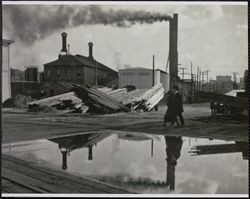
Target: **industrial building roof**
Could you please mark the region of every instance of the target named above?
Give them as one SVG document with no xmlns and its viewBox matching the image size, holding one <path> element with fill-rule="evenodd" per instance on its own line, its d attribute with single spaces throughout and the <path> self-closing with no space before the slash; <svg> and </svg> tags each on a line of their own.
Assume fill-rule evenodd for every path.
<svg viewBox="0 0 250 199">
<path fill-rule="evenodd" d="M 108 70 L 108 71 L 117 73 L 116 71 L 95 60 L 96 59 L 91 59 L 85 56 L 83 56 L 78 54 L 76 55 L 61 55 L 57 60 L 50 62 L 46 64 L 43 65 L 46 66 L 84 66 L 91 67 L 95 68 L 96 67 L 101 70 Z"/>
<path fill-rule="evenodd" d="M 11 43 L 15 43 L 14 42 L 13 40 L 2 39 L 2 44 L 3 46 L 7 46 L 11 44 Z"/>
<path fill-rule="evenodd" d="M 143 67 L 134 67 L 132 68 L 120 69 L 121 71 L 124 70 L 145 70 L 152 71 L 152 69 Z M 155 69 L 155 71 L 159 71 L 163 73 L 166 73 L 167 75 L 167 72 L 160 69 Z"/>
</svg>

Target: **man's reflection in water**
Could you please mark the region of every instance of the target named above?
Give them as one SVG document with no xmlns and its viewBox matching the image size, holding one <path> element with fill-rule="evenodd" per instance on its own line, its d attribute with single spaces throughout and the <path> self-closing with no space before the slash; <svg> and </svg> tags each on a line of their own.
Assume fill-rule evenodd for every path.
<svg viewBox="0 0 250 199">
<path fill-rule="evenodd" d="M 176 190 L 175 189 L 175 166 L 177 165 L 177 161 L 181 154 L 181 149 L 183 141 L 181 136 L 165 136 L 166 148 L 167 159 L 166 157 L 167 165 L 167 171 L 166 182 L 167 186 L 170 186 L 170 191 Z"/>
</svg>

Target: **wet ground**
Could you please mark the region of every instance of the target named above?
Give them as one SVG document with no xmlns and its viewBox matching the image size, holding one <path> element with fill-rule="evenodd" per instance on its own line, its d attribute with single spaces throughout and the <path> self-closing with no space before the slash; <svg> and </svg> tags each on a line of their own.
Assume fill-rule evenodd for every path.
<svg viewBox="0 0 250 199">
<path fill-rule="evenodd" d="M 248 194 L 248 142 L 216 140 L 212 139 L 177 136 L 173 136 L 115 131 L 106 131 L 95 133 L 79 133 L 72 135 L 27 141 L 10 143 L 2 145 L 3 153 L 32 163 L 61 170 L 75 175 L 89 177 L 123 187 L 133 192 L 142 193 L 153 193 L 208 194 L 219 193 L 226 194 Z"/>
</svg>

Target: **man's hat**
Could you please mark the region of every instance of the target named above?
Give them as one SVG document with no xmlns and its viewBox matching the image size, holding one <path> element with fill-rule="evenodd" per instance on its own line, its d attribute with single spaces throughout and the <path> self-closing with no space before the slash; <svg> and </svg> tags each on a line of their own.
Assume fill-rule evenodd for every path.
<svg viewBox="0 0 250 199">
<path fill-rule="evenodd" d="M 178 86 L 176 85 L 172 87 L 174 88 L 173 89 L 179 90 Z"/>
</svg>

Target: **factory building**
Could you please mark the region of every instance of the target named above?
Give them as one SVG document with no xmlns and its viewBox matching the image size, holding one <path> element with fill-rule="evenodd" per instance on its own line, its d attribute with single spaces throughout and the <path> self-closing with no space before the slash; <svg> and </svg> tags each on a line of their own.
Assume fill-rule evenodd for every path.
<svg viewBox="0 0 250 199">
<path fill-rule="evenodd" d="M 137 68 L 120 69 L 119 72 L 118 76 L 119 82 L 119 88 L 122 88 L 128 86 L 133 86 L 138 89 L 147 89 L 152 88 L 153 84 L 153 70 L 151 69 L 136 67 Z M 154 70 L 154 85 L 159 84 L 157 83 L 162 83 L 164 88 L 165 88 L 165 91 L 169 90 L 169 76 L 166 72 L 159 69 L 155 69 L 157 70 Z"/>
<path fill-rule="evenodd" d="M 232 81 L 232 77 L 230 76 L 216 76 L 216 80 L 217 82 L 221 82 Z"/>
<path fill-rule="evenodd" d="M 24 72 L 24 71 L 17 69 L 15 69 L 11 68 L 11 82 L 19 82 L 24 81 L 24 75 L 25 77 Z"/>
<path fill-rule="evenodd" d="M 2 42 L 2 94 L 2 103 L 9 98 L 11 98 L 11 77 L 10 60 L 10 46 L 14 41 L 3 39 Z"/>
<path fill-rule="evenodd" d="M 34 66 L 30 66 L 28 67 L 27 67 L 24 73 L 25 77 L 25 81 L 30 81 L 37 82 L 38 80 L 38 76 L 39 78 L 38 73 L 38 67 Z"/>
<path fill-rule="evenodd" d="M 224 94 L 234 89 L 234 85 L 233 87 L 234 82 L 232 81 L 231 76 L 216 76 L 216 92 L 220 94 Z"/>
<path fill-rule="evenodd" d="M 48 63 L 44 65 L 44 81 L 48 83 L 63 82 L 69 82 L 76 83 L 82 85 L 87 85 L 96 86 L 94 85 L 113 87 L 117 86 L 118 82 L 118 73 L 112 69 L 94 59 L 93 54 L 93 43 L 91 42 L 88 43 L 89 47 L 89 53 L 88 57 L 82 55 L 76 54 L 78 55 L 72 55 L 68 53 L 66 37 L 67 37 L 67 33 L 62 33 L 62 49 L 58 59 Z"/>
</svg>

